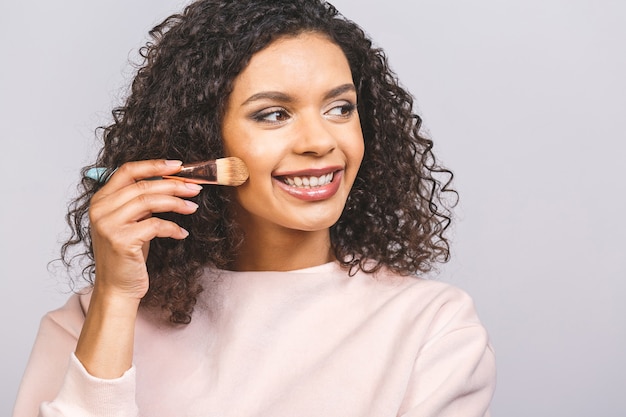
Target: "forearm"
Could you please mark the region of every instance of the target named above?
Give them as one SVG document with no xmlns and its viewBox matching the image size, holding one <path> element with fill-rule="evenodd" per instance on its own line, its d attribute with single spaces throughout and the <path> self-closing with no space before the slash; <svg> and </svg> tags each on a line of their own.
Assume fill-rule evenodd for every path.
<svg viewBox="0 0 626 417">
<path fill-rule="evenodd" d="M 135 324 L 140 299 L 112 295 L 99 288 L 96 283 L 86 318 L 75 351 L 76 356 L 90 374 L 96 378 L 112 379 L 121 377 L 132 365 Z"/>
</svg>

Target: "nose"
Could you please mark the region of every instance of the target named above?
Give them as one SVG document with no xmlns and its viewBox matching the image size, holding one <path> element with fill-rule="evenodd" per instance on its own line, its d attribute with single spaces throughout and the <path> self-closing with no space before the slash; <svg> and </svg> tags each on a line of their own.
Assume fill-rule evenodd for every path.
<svg viewBox="0 0 626 417">
<path fill-rule="evenodd" d="M 337 147 L 337 142 L 332 129 L 331 122 L 325 120 L 320 114 L 301 117 L 298 123 L 298 130 L 299 134 L 295 137 L 294 152 L 302 155 L 323 156 L 333 151 Z"/>
</svg>

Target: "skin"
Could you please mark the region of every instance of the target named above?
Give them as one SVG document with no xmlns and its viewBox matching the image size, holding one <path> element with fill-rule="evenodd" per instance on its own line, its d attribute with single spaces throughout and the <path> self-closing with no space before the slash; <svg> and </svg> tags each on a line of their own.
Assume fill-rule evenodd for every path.
<svg viewBox="0 0 626 417">
<path fill-rule="evenodd" d="M 348 63 L 340 48 L 321 35 L 310 33 L 278 40 L 253 56 L 248 66 L 235 80 L 225 114 L 222 131 L 226 155 L 239 157 L 247 164 L 250 174 L 249 181 L 234 190 L 237 202 L 233 210 L 245 233 L 243 248 L 232 266 L 233 270 L 294 270 L 322 264 L 332 260 L 329 229 L 340 216 L 362 159 L 364 147 L 356 105 L 356 96 Z M 89 213 L 96 268 L 96 278 L 89 308 L 75 353 L 88 372 L 95 377 L 109 379 L 121 377 L 132 365 L 135 326 L 140 300 L 146 293 L 149 283 L 145 261 L 150 241 L 157 236 L 183 240 L 189 233 L 175 223 L 154 217 L 153 213 L 174 212 L 190 216 L 198 206 L 187 199 L 200 193 L 200 186 L 175 180 L 141 181 L 142 179 L 173 174 L 180 170 L 181 161 L 152 160 L 125 163 L 92 199 Z M 284 179 L 317 177 L 332 173 L 333 181 L 320 187 L 307 189 L 286 184 Z"/>
<path fill-rule="evenodd" d="M 321 34 L 306 33 L 298 36 L 280 39 L 255 55 L 246 68 L 236 79 L 228 103 L 222 129 L 222 135 L 227 154 L 239 157 L 249 166 L 250 178 L 245 184 L 235 189 L 237 202 L 236 219 L 246 232 L 241 255 L 232 268 L 236 270 L 291 270 L 313 266 L 331 261 L 329 228 L 339 219 L 363 157 L 364 145 L 356 104 L 357 97 L 348 63 L 341 49 Z M 327 186 L 307 189 L 286 185 L 283 178 L 319 176 L 333 172 L 333 182 Z"/>
<path fill-rule="evenodd" d="M 198 205 L 183 198 L 198 195 L 202 187 L 174 180 L 152 181 L 140 181 L 144 178 L 173 174 L 180 170 L 181 162 L 156 160 L 127 163 L 120 167 L 103 188 L 92 197 L 89 215 L 96 268 L 96 278 L 90 304 L 75 353 L 88 372 L 94 376 L 102 378 L 118 378 L 131 367 L 134 338 L 134 326 L 140 301 L 147 291 L 149 283 L 145 261 L 147 256 L 149 242 L 156 237 L 168 237 L 183 240 L 189 233 L 172 222 L 152 217 L 151 213 L 164 212 L 176 212 L 182 214 L 190 214 L 196 211 Z"/>
</svg>

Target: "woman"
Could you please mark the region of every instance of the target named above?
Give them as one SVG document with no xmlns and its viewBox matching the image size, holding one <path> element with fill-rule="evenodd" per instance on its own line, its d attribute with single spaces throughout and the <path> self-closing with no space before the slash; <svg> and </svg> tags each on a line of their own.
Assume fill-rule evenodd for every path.
<svg viewBox="0 0 626 417">
<path fill-rule="evenodd" d="M 113 112 L 114 122 L 104 130 L 104 146 L 95 164 L 117 170 L 105 184 L 85 178 L 84 191 L 69 213 L 75 236 L 62 248 L 65 261 L 76 244 L 84 244 L 91 265 L 85 270 L 92 285 L 44 318 L 18 397 L 14 417 L 41 416 L 435 416 L 487 416 L 494 383 L 494 362 L 488 338 L 467 295 L 452 287 L 417 277 L 450 256 L 444 232 L 451 220 L 441 195 L 449 191 L 437 176 L 452 174 L 434 161 L 431 141 L 419 135 L 420 118 L 412 113 L 412 97 L 399 86 L 381 51 L 373 47 L 359 27 L 340 16 L 332 6 L 315 0 L 200 0 L 152 30 L 153 41 L 142 50 L 145 62 L 136 75 L 126 104 Z M 200 186 L 170 179 L 145 181 L 177 173 L 182 163 L 220 157 L 237 156 L 247 164 L 250 178 L 240 187 Z"/>
</svg>

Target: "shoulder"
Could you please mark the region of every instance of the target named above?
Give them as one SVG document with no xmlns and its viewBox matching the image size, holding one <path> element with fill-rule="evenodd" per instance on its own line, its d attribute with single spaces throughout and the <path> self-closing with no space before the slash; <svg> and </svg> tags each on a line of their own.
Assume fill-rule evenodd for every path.
<svg viewBox="0 0 626 417">
<path fill-rule="evenodd" d="M 460 288 L 448 283 L 435 279 L 424 278 L 414 275 L 402 275 L 383 267 L 379 270 L 373 273 L 367 273 L 360 270 L 355 276 L 367 286 L 372 287 L 372 289 L 389 294 L 395 297 L 404 298 L 417 302 L 424 307 L 438 308 L 451 305 L 464 305 L 473 306 L 473 301 L 469 294 Z"/>
<path fill-rule="evenodd" d="M 460 288 L 439 280 L 423 278 L 411 275 L 401 275 L 387 269 L 383 268 L 374 273 L 359 272 L 355 276 L 368 290 L 372 297 L 378 298 L 380 303 L 394 310 L 407 320 L 415 325 L 417 323 L 429 323 L 430 332 L 436 333 L 451 327 L 461 328 L 467 326 L 474 327 L 478 330 L 483 328 L 478 316 L 473 299 L 467 292 Z"/>
</svg>

